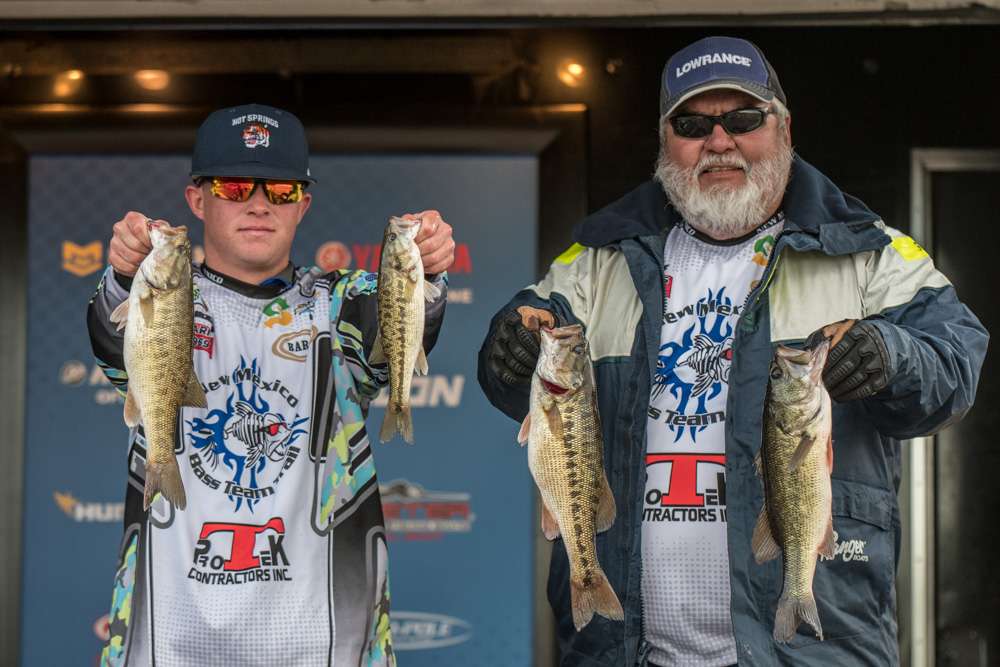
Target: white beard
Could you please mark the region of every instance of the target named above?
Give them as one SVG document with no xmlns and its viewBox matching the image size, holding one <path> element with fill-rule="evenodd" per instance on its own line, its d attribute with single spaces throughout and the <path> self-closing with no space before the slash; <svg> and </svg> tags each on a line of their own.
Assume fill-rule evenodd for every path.
<svg viewBox="0 0 1000 667">
<path fill-rule="evenodd" d="M 749 233 L 765 222 L 777 193 L 783 193 L 788 181 L 793 154 L 790 144 L 782 137 L 774 155 L 751 165 L 735 151 L 724 154 L 707 154 L 694 169 L 681 168 L 669 160 L 665 147 L 661 145 L 654 178 L 659 181 L 670 201 L 688 224 L 713 238 L 722 239 L 735 238 Z M 715 185 L 702 190 L 697 176 L 710 166 L 735 166 L 743 169 L 747 177 L 744 186 Z"/>
</svg>

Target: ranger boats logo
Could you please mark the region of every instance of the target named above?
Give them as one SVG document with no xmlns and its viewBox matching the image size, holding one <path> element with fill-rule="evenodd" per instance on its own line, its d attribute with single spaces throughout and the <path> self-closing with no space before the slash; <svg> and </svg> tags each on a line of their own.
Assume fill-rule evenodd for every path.
<svg viewBox="0 0 1000 667">
<path fill-rule="evenodd" d="M 380 486 L 380 490 L 387 531 L 391 540 L 400 537 L 407 539 L 440 539 L 444 533 L 469 533 L 475 517 L 470 510 L 470 493 L 429 491 L 419 485 L 405 480 L 396 480 Z"/>
<path fill-rule="evenodd" d="M 259 499 L 274 494 L 276 486 L 298 457 L 302 450 L 294 444 L 308 430 L 303 426 L 309 419 L 294 412 L 290 419 L 282 408 L 272 408 L 272 401 L 280 401 L 293 410 L 300 401 L 278 380 L 268 381 L 263 379 L 256 359 L 248 366 L 242 357 L 240 366 L 231 373 L 203 386 L 207 395 L 224 388 L 230 389 L 224 409 L 213 409 L 203 418 L 197 417 L 187 422 L 190 429 L 189 436 L 193 449 L 189 456 L 193 471 L 202 483 L 227 495 L 235 504 L 234 510 L 239 510 L 245 501 L 251 512 Z"/>
<path fill-rule="evenodd" d="M 425 612 L 393 611 L 391 618 L 391 629 L 394 649 L 399 651 L 437 649 L 457 645 L 472 639 L 472 625 L 461 619 L 445 615 Z"/>
</svg>

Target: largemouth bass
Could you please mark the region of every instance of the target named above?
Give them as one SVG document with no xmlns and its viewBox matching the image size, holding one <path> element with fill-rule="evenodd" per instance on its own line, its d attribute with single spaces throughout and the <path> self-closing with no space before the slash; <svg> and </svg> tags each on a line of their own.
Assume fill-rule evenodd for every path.
<svg viewBox="0 0 1000 667">
<path fill-rule="evenodd" d="M 603 440 L 597 405 L 595 381 L 587 343 L 580 324 L 554 329 L 542 328 L 540 352 L 530 390 L 530 409 L 517 437 L 522 445 L 527 443 L 529 467 L 542 497 L 541 527 L 546 539 L 553 540 L 562 534 L 570 565 L 570 587 L 574 624 L 578 631 L 588 624 L 596 612 L 612 620 L 623 620 L 623 609 L 597 558 L 595 536 L 613 525 L 616 513 L 616 506 L 603 466 Z"/>
<path fill-rule="evenodd" d="M 146 442 L 146 458 L 144 506 L 147 511 L 158 491 L 178 509 L 185 509 L 186 497 L 174 449 L 178 416 L 181 406 L 207 407 L 205 394 L 193 368 L 192 345 L 193 316 L 190 247 L 186 227 L 158 223 L 150 225 L 150 239 L 153 249 L 142 262 L 133 280 L 129 297 L 112 312 L 110 320 L 125 330 L 123 352 L 128 388 L 124 409 L 124 421 L 130 428 L 142 424 Z"/>
<path fill-rule="evenodd" d="M 440 289 L 425 280 L 422 260 L 415 239 L 421 224 L 420 220 L 392 217 L 385 230 L 380 261 L 377 297 L 378 307 L 379 335 L 373 347 L 370 360 L 373 364 L 388 361 L 390 394 L 380 433 L 380 442 L 388 442 L 398 431 L 407 443 L 413 444 L 413 431 L 410 404 L 410 390 L 414 371 L 425 376 L 429 370 L 423 344 L 425 302 L 432 301 L 440 296 Z"/>
<path fill-rule="evenodd" d="M 752 547 L 757 563 L 763 563 L 781 555 L 784 572 L 783 588 L 777 607 L 773 636 L 779 642 L 791 642 L 801 621 L 808 623 L 821 641 L 823 634 L 812 586 L 818 555 L 833 558 L 834 551 L 831 478 L 833 459 L 831 432 L 831 400 L 820 377 L 831 345 L 828 339 L 809 350 L 797 350 L 779 345 L 770 368 L 770 380 L 765 403 L 763 441 L 758 467 L 764 478 L 765 502 L 752 536 Z"/>
</svg>

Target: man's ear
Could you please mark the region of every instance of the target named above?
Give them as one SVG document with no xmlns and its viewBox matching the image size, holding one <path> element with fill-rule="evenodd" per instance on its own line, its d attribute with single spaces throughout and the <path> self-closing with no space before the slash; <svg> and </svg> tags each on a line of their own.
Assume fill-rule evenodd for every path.
<svg viewBox="0 0 1000 667">
<path fill-rule="evenodd" d="M 185 188 L 185 198 L 193 214 L 200 220 L 204 221 L 204 193 L 202 187 L 191 184 Z"/>
</svg>

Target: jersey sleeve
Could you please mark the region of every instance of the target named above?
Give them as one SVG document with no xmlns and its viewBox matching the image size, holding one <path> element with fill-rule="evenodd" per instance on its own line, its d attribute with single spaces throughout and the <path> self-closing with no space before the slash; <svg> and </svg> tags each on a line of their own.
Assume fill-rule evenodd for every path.
<svg viewBox="0 0 1000 667">
<path fill-rule="evenodd" d="M 117 326 L 110 321 L 111 312 L 129 296 L 128 286 L 121 283 L 131 281 L 127 278 L 116 276 L 112 268 L 108 267 L 103 274 L 96 291 L 88 303 L 87 318 L 88 331 L 95 360 L 114 387 L 124 395 L 127 390 L 127 378 L 123 356 L 124 331 L 118 331 Z"/>
</svg>

